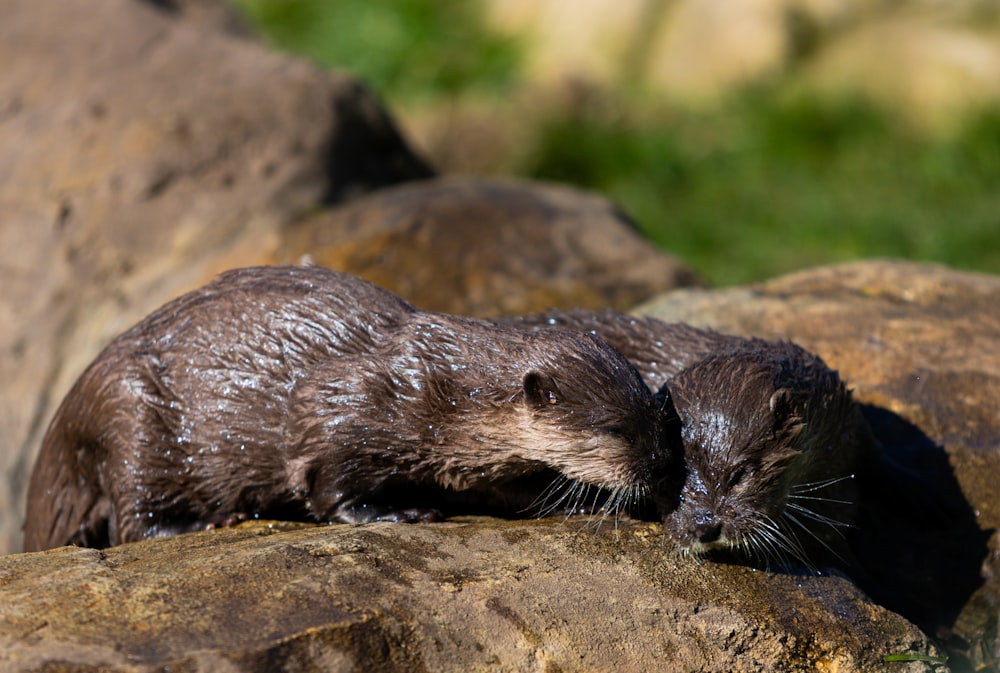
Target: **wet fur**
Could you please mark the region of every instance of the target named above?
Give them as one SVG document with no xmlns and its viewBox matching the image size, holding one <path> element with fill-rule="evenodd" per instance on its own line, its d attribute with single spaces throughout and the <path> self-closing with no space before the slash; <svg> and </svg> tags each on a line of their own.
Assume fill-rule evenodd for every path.
<svg viewBox="0 0 1000 673">
<path fill-rule="evenodd" d="M 355 277 L 315 267 L 264 267 L 228 272 L 209 285 L 165 305 L 112 342 L 81 376 L 62 403 L 48 429 L 29 484 L 24 548 L 31 551 L 67 544 L 102 546 L 230 523 L 256 516 L 321 521 L 418 520 L 436 518 L 454 502 L 515 512 L 537 502 L 560 473 L 571 487 L 579 481 L 619 492 L 659 498 L 673 464 L 668 426 L 662 419 L 669 400 L 653 397 L 629 363 L 599 338 L 563 330 L 544 333 L 484 321 L 419 311 L 390 293 Z"/>
<path fill-rule="evenodd" d="M 843 556 L 843 531 L 852 521 L 858 504 L 853 474 L 860 464 L 875 460 L 877 445 L 848 389 L 834 372 L 818 357 L 791 343 L 742 338 L 647 317 L 577 310 L 557 311 L 511 319 L 512 323 L 540 330 L 551 328 L 572 329 L 602 337 L 634 363 L 650 389 L 667 388 L 681 420 L 686 475 L 677 507 L 662 511 L 665 530 L 683 552 L 704 553 L 720 550 L 735 551 L 757 561 L 810 563 Z"/>
<path fill-rule="evenodd" d="M 732 548 L 753 559 L 807 564 L 841 554 L 843 534 L 853 520 L 858 501 L 853 475 L 865 453 L 871 453 L 874 442 L 857 406 L 840 378 L 818 357 L 791 343 L 756 341 L 711 355 L 680 372 L 669 384 L 681 419 L 687 475 L 677 509 L 664 520 L 666 531 L 683 548 L 698 552 Z"/>
</svg>

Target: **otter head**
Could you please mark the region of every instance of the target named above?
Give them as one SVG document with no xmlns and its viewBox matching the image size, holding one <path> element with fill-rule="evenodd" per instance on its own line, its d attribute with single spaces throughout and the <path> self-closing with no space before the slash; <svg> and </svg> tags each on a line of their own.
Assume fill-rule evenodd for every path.
<svg viewBox="0 0 1000 673">
<path fill-rule="evenodd" d="M 633 366 L 617 351 L 596 336 L 559 330 L 551 330 L 534 335 L 541 340 L 557 336 L 558 346 L 542 348 L 546 359 L 534 362 L 523 378 L 523 396 L 529 424 L 533 427 L 536 441 L 543 446 L 551 464 L 574 483 L 592 484 L 607 489 L 611 493 L 605 509 L 616 510 L 650 497 L 659 502 L 674 502 L 680 481 L 672 477 L 677 468 L 680 445 L 679 423 L 668 393 L 652 395 Z"/>
<path fill-rule="evenodd" d="M 683 453 L 686 472 L 677 508 L 664 518 L 665 530 L 681 549 L 697 553 L 720 549 L 733 549 L 755 558 L 782 558 L 789 554 L 802 560 L 803 553 L 795 520 L 787 511 L 791 491 L 799 481 L 805 462 L 811 459 L 801 441 L 806 424 L 809 382 L 803 379 L 795 357 L 789 357 L 790 344 L 767 344 L 761 343 L 708 357 L 681 372 L 669 384 L 682 424 Z"/>
</svg>

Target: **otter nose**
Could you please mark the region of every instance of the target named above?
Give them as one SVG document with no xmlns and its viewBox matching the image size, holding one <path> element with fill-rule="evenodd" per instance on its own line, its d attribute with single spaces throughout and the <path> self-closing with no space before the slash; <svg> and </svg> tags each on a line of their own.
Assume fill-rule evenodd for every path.
<svg viewBox="0 0 1000 673">
<path fill-rule="evenodd" d="M 721 525 L 716 519 L 712 513 L 706 510 L 702 510 L 697 513 L 695 517 L 693 530 L 695 538 L 702 543 L 710 543 L 718 540 L 721 535 Z"/>
<path fill-rule="evenodd" d="M 696 525 L 694 530 L 696 538 L 703 543 L 709 543 L 717 541 L 721 535 L 721 525 L 717 523 L 709 523 Z"/>
</svg>

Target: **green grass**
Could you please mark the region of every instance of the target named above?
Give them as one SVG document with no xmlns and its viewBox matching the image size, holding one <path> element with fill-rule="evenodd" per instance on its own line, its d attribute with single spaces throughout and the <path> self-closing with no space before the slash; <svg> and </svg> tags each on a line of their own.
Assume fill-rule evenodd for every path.
<svg viewBox="0 0 1000 673">
<path fill-rule="evenodd" d="M 305 55 L 320 64 L 352 71 L 391 101 L 439 98 L 477 90 L 495 91 L 509 85 L 518 72 L 520 49 L 516 40 L 489 30 L 485 24 L 482 4 L 466 0 L 394 0 L 390 2 L 377 2 L 342 0 L 237 0 L 238 7 L 279 48 Z"/>
<path fill-rule="evenodd" d="M 605 91 L 594 97 L 615 105 L 585 103 L 572 110 L 536 109 L 534 119 L 519 117 L 518 124 L 537 124 L 531 143 L 516 154 L 525 158 L 512 170 L 519 175 L 567 182 L 607 194 L 630 212 L 650 239 L 692 264 L 707 282 L 722 285 L 758 280 L 813 265 L 873 256 L 935 261 L 962 268 L 1000 273 L 1000 111 L 984 112 L 949 139 L 924 137 L 869 105 L 854 101 L 828 102 L 784 96 L 782 81 L 737 95 L 711 112 L 694 113 L 669 109 L 647 93 Z M 298 51 L 324 64 L 355 71 L 391 102 L 395 114 L 405 118 L 407 106 L 440 104 L 451 115 L 470 94 L 501 100 L 519 82 L 520 44 L 487 28 L 480 4 L 469 0 L 400 0 L 390 3 L 313 0 L 239 0 L 249 15 L 282 48 Z"/>
<path fill-rule="evenodd" d="M 963 268 L 1000 272 L 1000 113 L 982 114 L 954 138 L 933 140 L 910 133 L 874 109 L 859 103 L 780 102 L 759 93 L 746 93 L 721 110 L 706 115 L 676 114 L 657 120 L 607 119 L 599 113 L 578 112 L 571 118 L 550 119 L 541 127 L 533 154 L 521 169 L 524 174 L 574 183 L 603 192 L 624 205 L 652 240 L 690 262 L 712 284 L 729 284 L 758 280 L 812 265 L 876 256 L 935 261 Z"/>
</svg>

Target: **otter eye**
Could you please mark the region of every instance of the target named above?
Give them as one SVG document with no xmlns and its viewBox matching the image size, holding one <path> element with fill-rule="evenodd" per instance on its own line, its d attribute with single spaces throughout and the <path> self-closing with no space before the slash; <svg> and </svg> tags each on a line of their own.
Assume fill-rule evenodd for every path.
<svg viewBox="0 0 1000 673">
<path fill-rule="evenodd" d="M 747 476 L 748 472 L 747 468 L 744 466 L 736 470 L 730 478 L 728 485 L 731 488 L 738 484 Z"/>
</svg>

